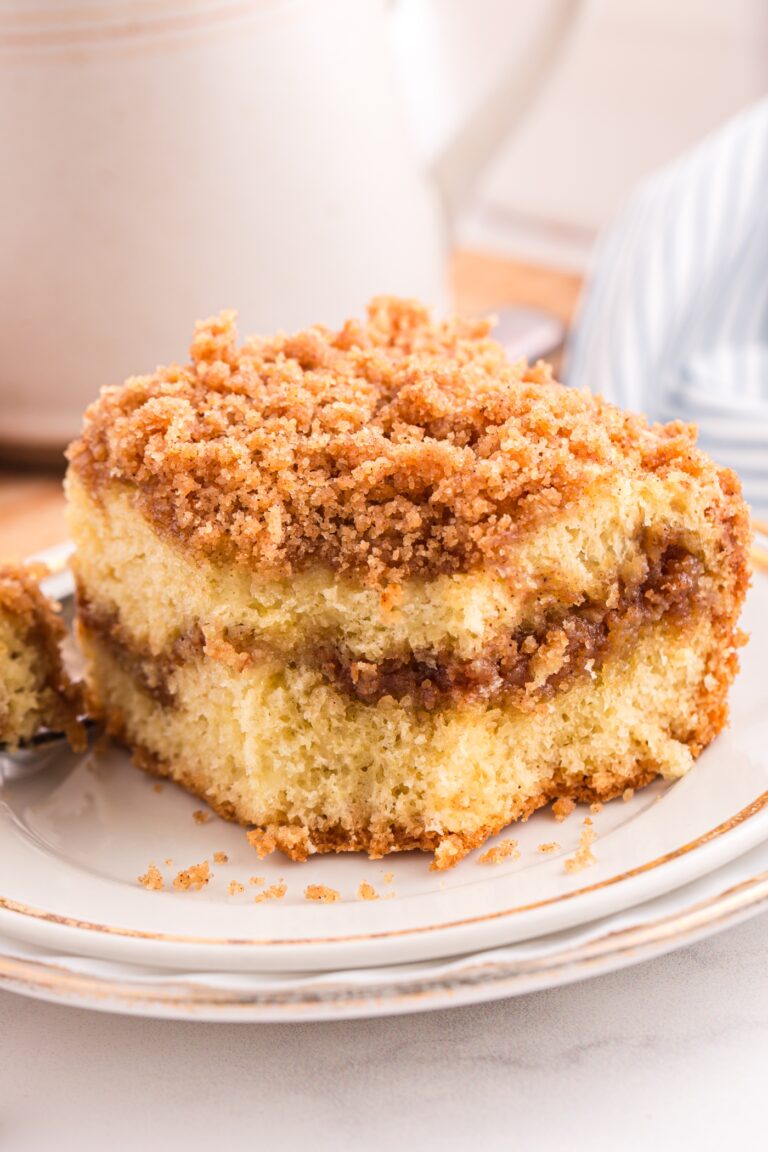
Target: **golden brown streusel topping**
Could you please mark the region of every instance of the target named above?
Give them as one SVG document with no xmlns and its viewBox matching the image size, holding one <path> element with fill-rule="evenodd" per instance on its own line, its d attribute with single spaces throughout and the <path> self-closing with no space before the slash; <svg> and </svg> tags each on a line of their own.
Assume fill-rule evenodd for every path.
<svg viewBox="0 0 768 1152">
<path fill-rule="evenodd" d="M 154 863 L 150 863 L 146 873 L 138 877 L 138 883 L 147 890 L 154 891 L 159 891 L 164 889 L 164 880 L 162 874 Z"/>
<path fill-rule="evenodd" d="M 241 883 L 233 879 L 229 884 L 228 889 L 229 895 L 232 896 L 239 895 L 245 892 L 245 886 Z"/>
<path fill-rule="evenodd" d="M 208 860 L 192 865 L 188 868 L 179 872 L 173 881 L 173 887 L 178 890 L 186 890 L 190 889 L 199 890 L 209 883 L 211 876 Z"/>
<path fill-rule="evenodd" d="M 693 427 L 679 423 L 649 427 L 643 418 L 621 412 L 598 397 L 557 384 L 548 365 L 509 364 L 500 345 L 488 338 L 488 322 L 455 318 L 438 323 L 416 302 L 384 297 L 372 301 L 365 321 L 350 320 L 337 332 L 318 325 L 293 335 L 251 338 L 238 348 L 234 313 L 226 312 L 197 325 L 188 366 L 172 365 L 106 390 L 87 412 L 83 434 L 69 449 L 70 462 L 95 494 L 114 482 L 132 487 L 138 505 L 158 530 L 181 539 L 199 555 L 280 575 L 319 563 L 385 589 L 410 575 L 432 576 L 504 563 L 505 547 L 513 532 L 575 499 L 600 472 L 679 469 L 733 487 L 733 475 L 717 470 L 696 447 Z"/>
<path fill-rule="evenodd" d="M 596 833 L 591 820 L 588 816 L 584 821 L 580 837 L 579 844 L 574 855 L 565 861 L 565 868 L 568 873 L 575 873 L 596 863 L 596 858 L 592 850 L 592 845 L 596 838 Z"/>
<path fill-rule="evenodd" d="M 516 860 L 520 858 L 520 853 L 517 840 L 506 838 L 500 841 L 497 845 L 493 846 L 484 852 L 478 859 L 478 863 L 485 865 L 494 865 L 502 862 L 505 860 Z"/>
<path fill-rule="evenodd" d="M 538 852 L 544 854 L 548 854 L 559 850 L 561 845 L 557 842 L 546 842 L 538 844 Z"/>
<path fill-rule="evenodd" d="M 213 859 L 215 863 L 220 864 L 227 864 L 229 861 L 229 857 L 225 852 L 221 851 L 217 851 L 213 853 Z"/>
<path fill-rule="evenodd" d="M 210 821 L 211 817 L 210 813 L 203 810 L 195 810 L 192 815 L 195 822 L 199 825 L 203 825 Z"/>
<path fill-rule="evenodd" d="M 305 890 L 304 895 L 306 900 L 323 903 L 329 903 L 338 902 L 341 898 L 340 893 L 336 890 L 327 886 L 318 884 L 308 885 Z"/>
<path fill-rule="evenodd" d="M 365 901 L 371 901 L 378 900 L 379 896 L 374 887 L 368 881 L 361 881 L 357 891 L 358 898 Z"/>
</svg>

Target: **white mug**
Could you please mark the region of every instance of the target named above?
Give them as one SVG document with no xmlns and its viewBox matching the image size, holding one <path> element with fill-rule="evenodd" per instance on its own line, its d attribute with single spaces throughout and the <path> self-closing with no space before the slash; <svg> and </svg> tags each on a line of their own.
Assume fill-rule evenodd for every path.
<svg viewBox="0 0 768 1152">
<path fill-rule="evenodd" d="M 377 293 L 412 294 L 440 307 L 445 301 L 444 224 L 437 185 L 414 156 L 390 58 L 385 0 L 94 0 L 75 8 L 60 0 L 0 0 L 0 445 L 57 451 L 77 432 L 83 409 L 101 387 L 186 354 L 193 321 L 225 307 L 237 308 L 243 334 L 321 322 L 335 325 Z M 449 200 L 489 143 L 487 123 L 467 130 L 438 166 Z M 513 104 L 508 90 L 497 101 Z"/>
</svg>

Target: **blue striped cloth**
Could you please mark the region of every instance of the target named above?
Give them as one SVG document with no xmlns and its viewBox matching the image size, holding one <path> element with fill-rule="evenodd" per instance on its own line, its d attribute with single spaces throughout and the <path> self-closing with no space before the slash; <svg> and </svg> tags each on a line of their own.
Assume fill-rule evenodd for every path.
<svg viewBox="0 0 768 1152">
<path fill-rule="evenodd" d="M 642 411 L 655 420 L 681 419 L 699 424 L 700 443 L 715 459 L 734 468 L 740 474 L 747 498 L 761 516 L 768 512 L 768 99 L 748 109 L 641 186 L 600 240 L 566 359 L 566 380 L 571 385 L 586 386 L 627 409 Z"/>
</svg>

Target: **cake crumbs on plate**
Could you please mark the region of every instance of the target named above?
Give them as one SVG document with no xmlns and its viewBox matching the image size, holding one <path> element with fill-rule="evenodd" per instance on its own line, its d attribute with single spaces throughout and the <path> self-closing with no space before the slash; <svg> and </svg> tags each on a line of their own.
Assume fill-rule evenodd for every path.
<svg viewBox="0 0 768 1152">
<path fill-rule="evenodd" d="M 187 890 L 192 889 L 198 891 L 208 884 L 211 877 L 208 860 L 206 860 L 198 864 L 194 864 L 187 868 L 179 872 L 173 881 L 173 887 L 178 890 Z"/>
<path fill-rule="evenodd" d="M 256 851 L 259 859 L 263 859 L 274 851 L 277 846 L 276 838 L 273 833 L 268 830 L 257 828 L 247 832 L 246 836 L 249 843 Z"/>
<path fill-rule="evenodd" d="M 173 864 L 173 858 L 168 857 L 164 859 L 164 863 L 167 867 L 171 867 Z"/>
<path fill-rule="evenodd" d="M 154 863 L 150 863 L 146 873 L 138 877 L 138 883 L 147 890 L 154 891 L 159 891 L 164 889 L 165 885 L 162 875 L 157 867 Z"/>
<path fill-rule="evenodd" d="M 491 847 L 478 858 L 478 863 L 485 865 L 494 865 L 500 863 L 505 860 L 515 860 L 520 858 L 520 853 L 517 841 L 509 838 L 504 838 L 496 845 Z"/>
<path fill-rule="evenodd" d="M 633 787 L 628 787 L 622 794 L 622 798 L 625 803 L 630 801 L 634 797 L 635 791 Z"/>
<path fill-rule="evenodd" d="M 228 889 L 229 895 L 232 896 L 239 895 L 245 892 L 245 886 L 241 883 L 233 879 L 229 884 Z"/>
<path fill-rule="evenodd" d="M 361 881 L 357 891 L 358 898 L 362 900 L 368 901 L 379 900 L 379 895 L 374 888 L 368 881 Z"/>
<path fill-rule="evenodd" d="M 575 873 L 597 862 L 591 848 L 597 836 L 591 820 L 588 816 L 584 821 L 580 837 L 579 844 L 574 855 L 565 861 L 565 870 L 570 873 Z"/>
<path fill-rule="evenodd" d="M 576 804 L 574 800 L 569 797 L 560 797 L 552 803 L 552 812 L 554 817 L 557 822 L 562 822 L 576 809 Z"/>
<path fill-rule="evenodd" d="M 213 852 L 213 859 L 215 863 L 220 864 L 227 864 L 229 861 L 229 857 L 225 852 L 221 851 Z"/>
<path fill-rule="evenodd" d="M 211 818 L 211 813 L 198 809 L 193 812 L 192 816 L 196 824 L 201 825 L 206 824 Z"/>
<path fill-rule="evenodd" d="M 249 879 L 249 884 L 252 886 L 260 886 L 266 883 L 266 878 L 263 876 L 252 875 Z"/>
<path fill-rule="evenodd" d="M 156 782 L 153 786 L 153 791 L 158 794 L 162 793 L 164 789 L 164 784 L 161 782 Z"/>
<path fill-rule="evenodd" d="M 601 801 L 595 801 L 590 804 L 590 812 L 594 815 L 598 814 L 602 811 L 604 806 Z"/>
<path fill-rule="evenodd" d="M 394 880 L 394 874 L 392 871 L 388 871 L 383 878 L 383 883 L 387 885 L 392 883 Z"/>
<path fill-rule="evenodd" d="M 539 853 L 546 854 L 551 853 L 559 850 L 561 845 L 557 842 L 545 842 L 540 844 L 539 844 L 537 849 Z"/>
<path fill-rule="evenodd" d="M 287 894 L 287 885 L 282 879 L 279 882 L 270 886 L 263 891 L 256 894 L 254 898 L 255 903 L 275 900 L 281 900 Z"/>
<path fill-rule="evenodd" d="M 397 894 L 394 890 L 390 890 L 384 894 L 383 899 L 387 900 L 395 898 Z"/>
<path fill-rule="evenodd" d="M 341 898 L 340 893 L 335 889 L 319 884 L 308 885 L 304 892 L 305 899 L 309 901 L 324 903 L 331 903 L 339 901 Z"/>
</svg>

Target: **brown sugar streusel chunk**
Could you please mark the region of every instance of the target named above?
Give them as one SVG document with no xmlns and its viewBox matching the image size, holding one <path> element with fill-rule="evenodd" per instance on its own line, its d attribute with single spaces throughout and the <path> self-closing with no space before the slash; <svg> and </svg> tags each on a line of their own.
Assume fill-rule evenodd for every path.
<svg viewBox="0 0 768 1152">
<path fill-rule="evenodd" d="M 165 885 L 163 877 L 156 865 L 150 862 L 146 873 L 138 877 L 138 883 L 147 890 L 154 891 L 159 891 L 164 889 Z"/>
<path fill-rule="evenodd" d="M 596 838 L 596 833 L 591 820 L 588 816 L 584 821 L 578 846 L 574 855 L 565 861 L 565 870 L 570 873 L 575 873 L 597 862 L 591 847 Z"/>
<path fill-rule="evenodd" d="M 502 862 L 506 860 L 514 861 L 520 858 L 520 853 L 517 840 L 505 838 L 496 845 L 491 847 L 478 858 L 478 863 L 485 865 L 494 865 Z"/>
<path fill-rule="evenodd" d="M 366 881 L 362 881 L 358 887 L 357 894 L 359 899 L 367 901 L 379 900 L 379 895 L 371 884 Z"/>
<path fill-rule="evenodd" d="M 233 879 L 229 884 L 228 889 L 229 895 L 232 896 L 243 894 L 245 891 L 245 886 L 241 883 Z"/>
<path fill-rule="evenodd" d="M 229 857 L 225 852 L 221 851 L 213 852 L 213 859 L 215 863 L 223 865 L 229 863 Z"/>
<path fill-rule="evenodd" d="M 320 884 L 308 885 L 304 893 L 305 899 L 309 901 L 324 903 L 331 903 L 338 902 L 341 898 L 340 893 L 334 889 Z"/>
<path fill-rule="evenodd" d="M 546 854 L 552 853 L 558 851 L 561 845 L 557 842 L 545 842 L 539 844 L 537 849 L 539 853 Z"/>
<path fill-rule="evenodd" d="M 199 825 L 203 825 L 210 821 L 211 817 L 210 813 L 199 809 L 192 812 L 193 820 Z"/>
<path fill-rule="evenodd" d="M 268 887 L 254 897 L 254 902 L 258 902 L 257 903 L 283 899 L 287 892 L 287 885 L 283 880 Z"/>
<path fill-rule="evenodd" d="M 198 891 L 208 884 L 211 877 L 209 862 L 206 860 L 200 863 L 194 864 L 179 872 L 173 881 L 173 887 L 178 890 L 188 890 L 190 889 Z"/>
<path fill-rule="evenodd" d="M 552 812 L 557 822 L 562 822 L 575 810 L 576 804 L 574 800 L 568 797 L 561 797 L 553 802 L 552 807 Z"/>
</svg>

